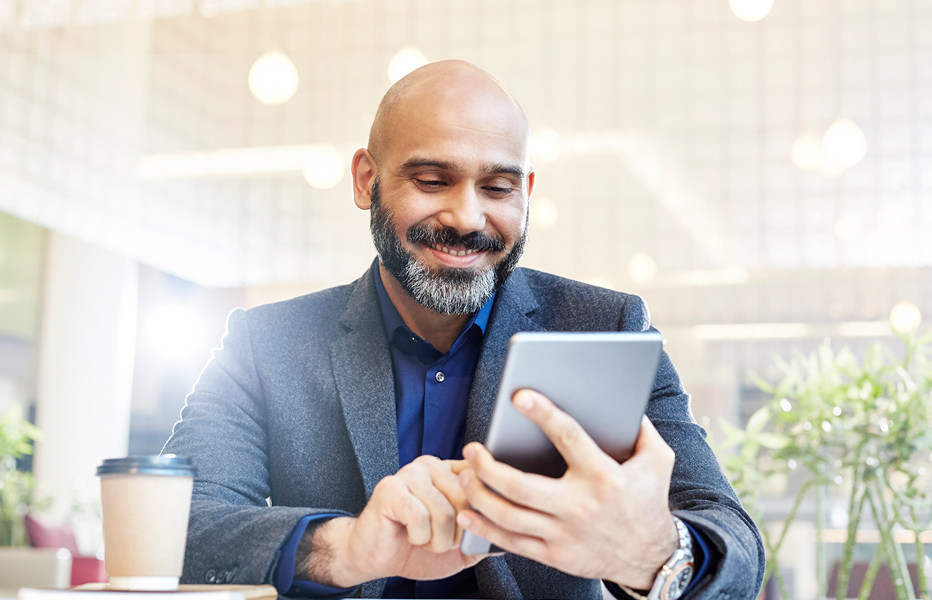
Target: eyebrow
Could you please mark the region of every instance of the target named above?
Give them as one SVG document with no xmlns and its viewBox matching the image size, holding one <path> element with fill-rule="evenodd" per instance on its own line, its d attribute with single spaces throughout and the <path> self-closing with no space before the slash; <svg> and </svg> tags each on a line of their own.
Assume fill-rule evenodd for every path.
<svg viewBox="0 0 932 600">
<path fill-rule="evenodd" d="M 407 161 L 401 165 L 401 171 L 409 171 L 427 167 L 434 167 L 442 170 L 455 171 L 459 170 L 456 164 L 450 161 L 414 158 Z M 485 174 L 509 174 L 519 178 L 523 179 L 525 175 L 523 169 L 516 165 L 510 165 L 502 163 L 494 163 L 486 166 L 484 170 Z"/>
</svg>

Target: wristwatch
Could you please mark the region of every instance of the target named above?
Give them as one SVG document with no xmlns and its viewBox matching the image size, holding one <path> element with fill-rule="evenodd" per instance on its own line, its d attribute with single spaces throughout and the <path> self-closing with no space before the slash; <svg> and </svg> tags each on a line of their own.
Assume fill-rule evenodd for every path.
<svg viewBox="0 0 932 600">
<path fill-rule="evenodd" d="M 625 586 L 619 586 L 626 593 L 637 600 L 676 600 L 681 597 L 691 581 L 694 574 L 693 563 L 692 542 L 691 535 L 685 524 L 678 518 L 673 516 L 679 535 L 679 547 L 661 568 L 656 577 L 652 587 L 646 596 Z"/>
</svg>

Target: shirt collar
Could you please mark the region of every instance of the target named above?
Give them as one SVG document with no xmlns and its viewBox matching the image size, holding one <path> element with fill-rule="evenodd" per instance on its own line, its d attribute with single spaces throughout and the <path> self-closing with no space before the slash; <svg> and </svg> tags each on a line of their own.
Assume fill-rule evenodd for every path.
<svg viewBox="0 0 932 600">
<path fill-rule="evenodd" d="M 410 332 L 410 328 L 405 323 L 386 292 L 381 278 L 378 259 L 373 263 L 372 270 L 373 276 L 383 318 L 387 339 L 391 344 L 395 331 L 400 327 L 404 328 L 406 332 Z M 453 346 L 456 347 L 465 332 L 469 330 L 473 325 L 477 326 L 483 335 L 486 331 L 496 293 L 493 294 L 465 325 Z M 411 335 L 415 335 L 412 331 Z"/>
</svg>

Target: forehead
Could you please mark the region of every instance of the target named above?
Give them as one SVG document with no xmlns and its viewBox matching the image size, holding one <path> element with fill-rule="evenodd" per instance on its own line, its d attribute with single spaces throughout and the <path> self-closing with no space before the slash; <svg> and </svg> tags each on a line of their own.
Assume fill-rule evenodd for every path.
<svg viewBox="0 0 932 600">
<path fill-rule="evenodd" d="M 444 89 L 426 90 L 398 105 L 390 114 L 385 143 L 385 158 L 396 166 L 414 158 L 424 158 L 447 162 L 464 168 L 483 167 L 493 164 L 513 164 L 527 172 L 529 167 L 527 125 L 522 111 L 513 100 L 503 95 L 451 86 Z"/>
</svg>

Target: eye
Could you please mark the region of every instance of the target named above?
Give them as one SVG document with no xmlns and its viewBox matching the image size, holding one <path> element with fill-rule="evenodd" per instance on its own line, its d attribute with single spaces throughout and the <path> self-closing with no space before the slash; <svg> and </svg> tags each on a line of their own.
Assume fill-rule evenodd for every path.
<svg viewBox="0 0 932 600">
<path fill-rule="evenodd" d="M 429 180 L 414 178 L 414 181 L 420 186 L 430 189 L 438 189 L 447 185 L 445 181 L 439 180 Z"/>
<path fill-rule="evenodd" d="M 490 186 L 486 186 L 482 188 L 493 195 L 498 196 L 506 196 L 510 194 L 514 191 L 514 188 L 510 187 Z"/>
</svg>

